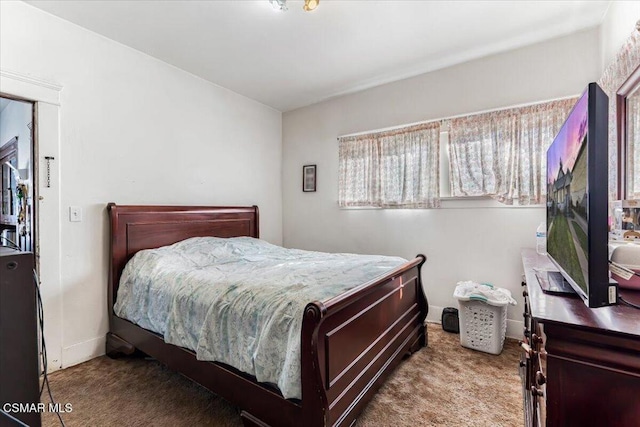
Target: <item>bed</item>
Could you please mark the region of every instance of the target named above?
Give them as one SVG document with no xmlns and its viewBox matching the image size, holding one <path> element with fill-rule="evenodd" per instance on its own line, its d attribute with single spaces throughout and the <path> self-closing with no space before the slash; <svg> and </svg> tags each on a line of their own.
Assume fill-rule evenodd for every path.
<svg viewBox="0 0 640 427">
<path fill-rule="evenodd" d="M 259 383 L 255 377 L 223 363 L 197 360 L 194 350 L 165 342 L 162 335 L 143 328 L 115 314 L 114 307 L 122 273 L 128 261 L 139 251 L 170 245 L 194 237 L 259 237 L 258 207 L 122 206 L 110 203 L 108 207 L 110 222 L 110 263 L 108 289 L 109 331 L 106 338 L 106 352 L 111 358 L 141 352 L 150 356 L 238 406 L 243 424 L 254 426 L 351 426 L 363 408 L 383 382 L 404 357 L 426 345 L 427 339 L 424 322 L 429 308 L 421 285 L 420 268 L 427 259 L 420 255 L 378 277 L 322 302 L 310 300 L 303 310 L 300 343 L 300 398 L 285 398 L 278 388 L 268 383 Z"/>
</svg>

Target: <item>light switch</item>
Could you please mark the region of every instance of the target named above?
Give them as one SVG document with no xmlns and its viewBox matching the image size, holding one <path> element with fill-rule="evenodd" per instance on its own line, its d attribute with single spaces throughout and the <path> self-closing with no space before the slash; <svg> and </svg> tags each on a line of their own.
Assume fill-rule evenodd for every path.
<svg viewBox="0 0 640 427">
<path fill-rule="evenodd" d="M 69 218 L 70 222 L 81 222 L 82 220 L 82 208 L 78 206 L 70 206 L 69 209 Z"/>
</svg>

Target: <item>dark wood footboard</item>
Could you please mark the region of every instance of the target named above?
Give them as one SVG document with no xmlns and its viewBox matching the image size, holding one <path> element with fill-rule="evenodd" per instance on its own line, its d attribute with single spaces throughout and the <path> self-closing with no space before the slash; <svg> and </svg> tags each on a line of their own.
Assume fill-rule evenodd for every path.
<svg viewBox="0 0 640 427">
<path fill-rule="evenodd" d="M 307 425 L 327 426 L 350 425 L 386 378 L 399 363 L 404 355 L 426 345 L 426 331 L 424 324 L 428 308 L 421 284 L 420 269 L 427 258 L 420 254 L 417 258 L 383 277 L 323 303 L 315 302 L 308 305 L 305 311 L 302 334 L 302 366 L 303 410 Z M 318 398 L 307 400 L 307 396 L 313 396 Z"/>
<path fill-rule="evenodd" d="M 107 336 L 107 354 L 112 356 L 117 353 L 130 354 L 139 350 L 197 382 L 241 408 L 241 417 L 246 426 L 350 426 L 366 404 L 405 355 L 426 345 L 427 339 L 424 324 L 428 308 L 421 282 L 420 270 L 427 258 L 422 255 L 381 277 L 324 302 L 312 302 L 305 308 L 301 338 L 302 400 L 287 400 L 273 387 L 259 383 L 252 377 L 221 363 L 198 361 L 193 351 L 165 343 L 161 336 L 116 316 L 113 311 L 120 275 L 127 261 L 139 250 L 157 247 L 195 236 L 217 236 L 222 237 L 245 236 L 258 237 L 258 207 L 224 207 L 118 206 L 110 203 L 108 207 L 111 224 L 111 259 L 108 297 L 110 330 Z"/>
</svg>

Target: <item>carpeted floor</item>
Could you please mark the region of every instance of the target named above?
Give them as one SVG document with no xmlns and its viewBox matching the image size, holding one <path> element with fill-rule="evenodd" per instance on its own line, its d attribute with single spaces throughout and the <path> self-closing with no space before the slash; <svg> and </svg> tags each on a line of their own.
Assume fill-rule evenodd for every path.
<svg viewBox="0 0 640 427">
<path fill-rule="evenodd" d="M 399 366 L 362 413 L 356 425 L 362 427 L 399 426 L 519 426 L 523 424 L 521 389 L 518 373 L 518 347 L 516 342 L 508 340 L 501 355 L 495 356 L 460 347 L 458 335 L 444 332 L 439 325 L 429 324 L 429 346 L 413 355 Z M 104 356 L 50 375 L 52 390 L 57 403 L 72 403 L 73 412 L 62 414 L 67 427 L 84 426 L 241 426 L 238 410 L 222 399 L 153 361 L 142 359 L 125 359 L 112 360 Z M 43 417 L 43 426 L 55 426 L 59 424 L 55 414 L 45 413 Z"/>
</svg>

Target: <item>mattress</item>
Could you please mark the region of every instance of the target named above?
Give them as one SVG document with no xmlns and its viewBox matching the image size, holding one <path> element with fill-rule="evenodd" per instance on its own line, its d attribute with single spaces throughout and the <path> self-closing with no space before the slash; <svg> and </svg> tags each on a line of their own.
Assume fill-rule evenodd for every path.
<svg viewBox="0 0 640 427">
<path fill-rule="evenodd" d="M 165 341 L 194 351 L 198 360 L 222 362 L 256 377 L 257 381 L 276 385 L 285 398 L 301 398 L 301 371 L 300 354 L 303 311 L 308 302 L 327 300 L 384 274 L 408 261 L 398 257 L 325 253 L 283 248 L 258 239 L 243 237 L 225 239 L 212 237 L 195 237 L 164 247 L 140 251 L 128 262 L 122 274 L 114 310 L 116 315 L 163 336 Z"/>
</svg>

